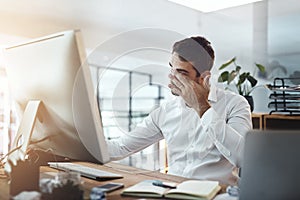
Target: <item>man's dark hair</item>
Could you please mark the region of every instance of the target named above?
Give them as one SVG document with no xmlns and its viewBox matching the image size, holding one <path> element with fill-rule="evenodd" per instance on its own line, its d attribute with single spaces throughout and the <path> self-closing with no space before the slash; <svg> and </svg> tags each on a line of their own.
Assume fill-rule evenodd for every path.
<svg viewBox="0 0 300 200">
<path fill-rule="evenodd" d="M 212 47 L 210 42 L 208 40 L 201 36 L 195 36 L 197 37 L 193 37 L 187 38 L 177 42 L 173 45 L 173 49 L 172 53 L 177 53 L 179 57 L 180 60 L 186 62 L 191 62 L 196 70 L 198 77 L 202 72 L 207 71 L 209 71 L 212 67 L 214 62 L 215 54 L 214 56 L 214 51 Z"/>
</svg>

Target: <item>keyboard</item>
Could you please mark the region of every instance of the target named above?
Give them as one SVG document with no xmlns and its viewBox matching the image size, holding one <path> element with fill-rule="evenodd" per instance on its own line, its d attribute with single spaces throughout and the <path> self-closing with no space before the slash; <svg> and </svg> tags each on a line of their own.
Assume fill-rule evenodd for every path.
<svg viewBox="0 0 300 200">
<path fill-rule="evenodd" d="M 122 175 L 109 172 L 97 169 L 79 164 L 67 162 L 48 162 L 48 165 L 52 168 L 59 169 L 59 170 L 76 172 L 80 173 L 81 176 L 97 180 L 105 180 L 110 179 L 123 178 L 123 176 Z"/>
</svg>

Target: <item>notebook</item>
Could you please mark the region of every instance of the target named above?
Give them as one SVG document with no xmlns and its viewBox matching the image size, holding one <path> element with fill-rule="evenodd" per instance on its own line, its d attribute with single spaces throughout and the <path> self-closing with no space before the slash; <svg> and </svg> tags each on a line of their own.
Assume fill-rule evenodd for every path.
<svg viewBox="0 0 300 200">
<path fill-rule="evenodd" d="M 211 200 L 219 192 L 221 188 L 218 182 L 216 181 L 189 180 L 178 184 L 177 185 L 176 189 L 171 189 L 163 187 L 152 185 L 157 180 L 146 180 L 137 184 L 122 191 L 122 195 L 128 196 L 145 197 L 153 197 L 158 198 L 162 197 L 166 198 L 177 199 L 186 200 L 184 199 L 195 200 Z"/>
<path fill-rule="evenodd" d="M 300 180 L 300 131 L 284 131 L 251 131 L 246 135 L 244 157 L 241 170 L 241 178 L 239 183 L 240 191 L 240 200 L 252 200 L 256 199 L 273 200 L 280 200 L 287 199 L 291 200 L 300 198 L 299 182 Z"/>
</svg>

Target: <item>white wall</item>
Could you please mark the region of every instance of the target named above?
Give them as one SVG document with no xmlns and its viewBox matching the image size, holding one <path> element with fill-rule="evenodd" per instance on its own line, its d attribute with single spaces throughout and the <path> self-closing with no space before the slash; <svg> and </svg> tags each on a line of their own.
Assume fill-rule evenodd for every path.
<svg viewBox="0 0 300 200">
<path fill-rule="evenodd" d="M 112 36 L 121 32 L 139 28 L 152 27 L 168 29 L 186 34 L 191 34 L 197 32 L 197 17 L 199 13 L 190 9 L 181 7 L 164 0 L 145 0 L 141 1 L 137 0 L 91 0 L 87 1 L 75 0 L 44 0 L 36 1 L 28 0 L 22 1 L 13 0 L 9 1 L 0 1 L 0 32 L 3 33 L 27 37 L 35 37 L 67 29 L 80 28 L 84 33 L 86 46 L 89 48 L 94 48 L 99 44 Z"/>
<path fill-rule="evenodd" d="M 238 57 L 238 62 L 248 70 L 253 71 L 253 63 L 259 59 L 253 56 L 254 45 L 257 41 L 253 41 L 253 23 L 254 17 L 253 13 L 254 5 L 250 4 L 209 13 L 204 13 L 174 4 L 166 0 L 90 0 L 86 1 L 78 0 L 41 0 L 37 1 L 31 0 L 0 0 L 0 44 L 7 44 L 27 38 L 32 38 L 68 29 L 75 29 L 79 28 L 82 30 L 86 47 L 92 51 L 98 48 L 105 42 L 110 41 L 121 33 L 143 28 L 151 28 L 167 30 L 184 36 L 203 35 L 209 39 L 216 51 L 215 71 L 223 63 L 234 56 Z M 296 0 L 268 0 L 267 21 L 268 30 L 267 39 L 267 63 L 275 59 L 288 68 L 289 73 L 295 71 L 299 65 L 300 43 L 299 35 L 300 29 L 298 25 L 300 21 L 300 3 Z M 159 63 L 163 66 L 167 66 L 168 55 L 164 53 L 154 57 L 144 57 L 140 54 L 132 53 L 117 61 L 118 65 L 127 68 L 138 68 L 144 64 L 139 61 L 146 59 L 145 63 Z M 145 48 L 152 44 L 162 43 L 165 49 L 171 48 L 172 41 L 167 34 L 151 34 L 146 31 L 141 34 L 134 34 L 126 39 L 128 43 L 142 44 Z M 257 111 L 267 111 L 266 107 L 268 100 L 265 90 L 254 98 L 264 102 Z M 119 44 L 115 43 L 110 47 L 105 50 L 113 51 L 117 49 Z M 262 79 L 261 83 L 269 82 Z M 156 70 L 149 70 L 152 74 Z M 114 52 L 109 52 L 108 55 L 114 54 Z M 164 74 L 161 79 L 165 78 Z"/>
</svg>

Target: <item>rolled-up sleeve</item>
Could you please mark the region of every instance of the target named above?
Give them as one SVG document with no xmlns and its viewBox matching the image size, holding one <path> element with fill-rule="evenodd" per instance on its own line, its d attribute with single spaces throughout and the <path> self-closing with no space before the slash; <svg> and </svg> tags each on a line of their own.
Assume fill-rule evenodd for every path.
<svg viewBox="0 0 300 200">
<path fill-rule="evenodd" d="M 111 160 L 116 160 L 121 159 L 139 151 L 164 138 L 158 125 L 160 118 L 162 115 L 162 108 L 160 107 L 150 113 L 142 122 L 143 123 L 138 124 L 134 130 L 128 133 L 124 133 L 123 135 L 116 139 L 106 141 L 107 143 L 110 156 Z"/>
<path fill-rule="evenodd" d="M 250 107 L 246 100 L 244 100 L 242 96 L 238 96 L 229 103 L 232 105 L 226 105 L 230 107 L 230 111 L 228 113 L 224 112 L 225 113 L 219 114 L 213 107 L 206 111 L 202 117 L 202 126 L 204 127 L 205 131 L 213 141 L 216 147 L 225 158 L 231 163 L 235 166 L 240 167 L 242 159 L 244 148 L 245 136 L 248 131 L 252 129 L 252 123 L 251 116 Z"/>
</svg>

